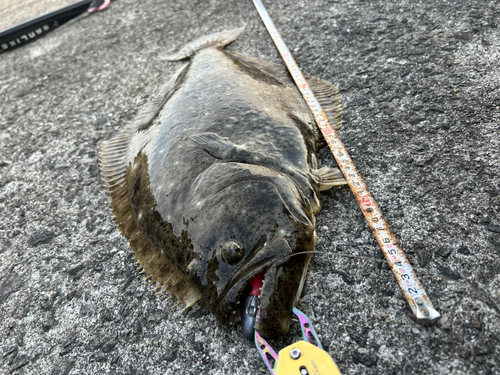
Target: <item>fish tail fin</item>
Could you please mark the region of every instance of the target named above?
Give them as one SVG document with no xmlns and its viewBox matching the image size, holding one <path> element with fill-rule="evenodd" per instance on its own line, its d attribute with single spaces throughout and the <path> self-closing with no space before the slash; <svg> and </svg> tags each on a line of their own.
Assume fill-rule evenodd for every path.
<svg viewBox="0 0 500 375">
<path fill-rule="evenodd" d="M 204 36 L 192 41 L 165 57 L 164 60 L 171 61 L 176 61 L 185 59 L 190 58 L 193 54 L 202 49 L 207 47 L 212 46 L 224 47 L 235 41 L 244 31 L 245 27 L 243 27 L 236 29 L 212 34 Z"/>
</svg>

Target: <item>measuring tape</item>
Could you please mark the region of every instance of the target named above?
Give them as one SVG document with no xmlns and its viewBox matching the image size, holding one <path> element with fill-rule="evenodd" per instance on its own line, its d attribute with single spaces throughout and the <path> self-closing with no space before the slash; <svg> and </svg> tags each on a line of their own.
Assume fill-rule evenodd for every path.
<svg viewBox="0 0 500 375">
<path fill-rule="evenodd" d="M 358 203 L 398 282 L 418 322 L 425 323 L 434 321 L 440 318 L 439 312 L 435 309 L 388 225 L 377 204 L 372 196 L 339 137 L 313 93 L 303 75 L 260 0 L 253 0 L 255 6 L 284 61 L 298 88 L 306 102 L 334 157 Z"/>
</svg>

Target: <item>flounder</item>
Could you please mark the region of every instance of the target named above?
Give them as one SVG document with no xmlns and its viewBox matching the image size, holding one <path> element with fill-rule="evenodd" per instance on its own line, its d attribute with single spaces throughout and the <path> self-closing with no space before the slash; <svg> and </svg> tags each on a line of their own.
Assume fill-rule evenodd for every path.
<svg viewBox="0 0 500 375">
<path fill-rule="evenodd" d="M 111 196 L 112 208 L 121 233 L 128 239 L 142 270 L 160 292 L 167 291 L 188 307 L 201 300 L 221 324 L 234 324 L 240 319 L 241 301 L 248 292 L 249 281 L 260 273 L 265 272 L 260 299 L 260 315 L 255 327 L 264 338 L 278 337 L 288 333 L 292 309 L 299 299 L 313 248 L 316 242 L 315 216 L 320 210 L 319 192 L 346 182 L 337 168 L 318 167 L 316 152 L 324 142 L 308 108 L 284 67 L 251 57 L 226 51 L 224 47 L 238 38 L 243 28 L 205 36 L 190 43 L 168 57 L 170 61 L 190 59 L 123 130 L 111 140 L 103 142 L 101 152 L 101 171 Z M 310 85 L 335 127 L 339 130 L 341 122 L 341 105 L 338 91 L 333 85 L 313 77 L 307 77 Z"/>
</svg>

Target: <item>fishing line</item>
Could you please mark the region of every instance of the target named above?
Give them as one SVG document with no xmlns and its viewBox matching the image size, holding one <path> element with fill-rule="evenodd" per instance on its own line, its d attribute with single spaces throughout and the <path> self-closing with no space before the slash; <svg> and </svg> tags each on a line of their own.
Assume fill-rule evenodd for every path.
<svg viewBox="0 0 500 375">
<path fill-rule="evenodd" d="M 297 255 L 308 254 L 329 255 L 335 256 L 346 257 L 356 259 L 367 260 L 379 262 L 385 262 L 385 260 L 381 259 L 374 258 L 349 254 L 324 252 L 316 251 L 304 251 L 306 252 L 301 252 L 295 253 L 290 255 L 285 258 L 281 259 L 286 260 L 292 257 Z"/>
</svg>

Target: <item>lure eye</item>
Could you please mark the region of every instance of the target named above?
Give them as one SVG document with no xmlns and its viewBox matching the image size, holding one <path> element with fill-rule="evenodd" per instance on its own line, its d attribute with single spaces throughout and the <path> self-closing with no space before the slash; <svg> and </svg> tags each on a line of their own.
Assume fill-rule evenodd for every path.
<svg viewBox="0 0 500 375">
<path fill-rule="evenodd" d="M 232 264 L 242 259 L 244 254 L 244 251 L 241 245 L 234 241 L 228 241 L 224 246 L 222 250 L 222 255 L 226 260 L 228 263 Z"/>
</svg>

